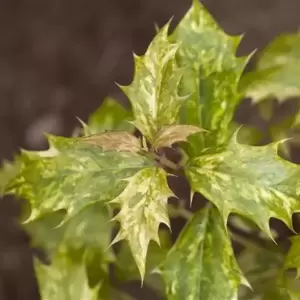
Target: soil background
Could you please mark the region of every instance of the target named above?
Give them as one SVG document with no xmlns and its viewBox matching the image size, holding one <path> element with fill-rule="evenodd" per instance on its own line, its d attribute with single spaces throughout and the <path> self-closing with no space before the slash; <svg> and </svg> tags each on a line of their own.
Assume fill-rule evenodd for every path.
<svg viewBox="0 0 300 300">
<path fill-rule="evenodd" d="M 47 146 L 43 134 L 45 132 L 68 136 L 77 124 L 76 116 L 85 121 L 91 112 L 97 108 L 105 97 L 111 95 L 126 104 L 126 100 L 121 94 L 114 83 L 129 84 L 132 78 L 133 66 L 132 51 L 142 55 L 155 33 L 154 22 L 161 26 L 173 15 L 175 24 L 184 14 L 190 5 L 191 0 L 17 0 L 1 0 L 0 8 L 0 160 L 11 159 L 20 147 L 30 149 L 43 149 Z M 256 48 L 261 49 L 278 34 L 297 31 L 300 24 L 300 0 L 206 0 L 202 1 L 228 34 L 246 34 L 237 54 L 242 55 L 247 54 Z M 32 251 L 29 247 L 29 239 L 22 231 L 15 220 L 20 210 L 15 201 L 7 198 L 0 202 L 0 300 L 38 300 L 39 298 L 32 267 Z M 241 123 L 251 123 L 261 127 L 261 121 L 253 109 L 246 103 L 239 109 L 237 117 Z M 130 287 L 137 299 L 155 299 L 149 290 L 141 290 L 137 287 Z M 184 193 L 186 185 L 178 188 Z"/>
</svg>

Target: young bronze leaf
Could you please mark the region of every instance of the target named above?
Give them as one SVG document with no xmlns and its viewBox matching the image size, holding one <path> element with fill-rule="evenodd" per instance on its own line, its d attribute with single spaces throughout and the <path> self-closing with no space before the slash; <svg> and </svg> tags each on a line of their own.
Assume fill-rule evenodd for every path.
<svg viewBox="0 0 300 300">
<path fill-rule="evenodd" d="M 205 135 L 196 135 L 190 138 L 193 143 L 188 147 L 190 156 L 199 154 L 203 147 L 219 145 L 227 141 L 229 137 L 229 124 L 232 120 L 233 114 L 240 99 L 241 98 L 237 90 L 237 85 L 240 77 L 247 62 L 248 58 L 236 58 L 236 50 L 240 41 L 241 37 L 232 37 L 228 35 L 218 26 L 213 18 L 198 0 L 193 0 L 192 6 L 176 28 L 171 38 L 171 41 L 181 42 L 178 52 L 178 57 L 179 65 L 184 68 L 184 74 L 179 89 L 180 94 L 186 95 L 190 95 L 181 112 L 181 120 L 183 124 L 189 124 L 198 126 L 207 130 L 212 133 Z"/>
<path fill-rule="evenodd" d="M 241 283 L 246 283 L 236 262 L 230 240 L 226 232 L 224 225 L 220 216 L 216 209 L 206 208 L 197 212 L 185 227 L 173 247 L 170 251 L 162 267 L 163 276 L 165 280 L 167 300 L 180 300 L 184 299 L 195 300 L 228 300 L 237 299 L 237 294 L 238 288 Z"/>
<path fill-rule="evenodd" d="M 161 129 L 158 133 L 153 143 L 152 148 L 157 149 L 161 147 L 169 147 L 173 144 L 177 142 L 183 141 L 187 141 L 188 136 L 204 130 L 196 126 L 190 125 L 169 125 L 171 126 L 166 126 Z"/>
<path fill-rule="evenodd" d="M 61 209 L 67 210 L 67 219 L 77 213 L 84 207 L 91 203 L 108 201 L 115 198 L 124 188 L 126 184 L 122 179 L 132 176 L 144 167 L 155 165 L 155 162 L 147 158 L 131 152 L 103 151 L 99 148 L 88 144 L 79 143 L 77 139 L 56 137 L 50 137 L 51 151 L 39 152 L 24 152 L 17 158 L 17 162 L 21 166 L 18 175 L 6 186 L 6 193 L 11 193 L 29 200 L 31 207 L 31 212 L 30 221 L 46 213 Z"/>
<path fill-rule="evenodd" d="M 141 149 L 141 144 L 140 140 L 131 134 L 127 132 L 123 131 L 109 131 L 111 132 L 106 132 L 86 137 L 81 138 L 80 141 L 84 143 L 97 146 L 101 148 L 105 151 L 112 151 L 110 150 L 116 151 L 127 152 L 125 151 L 138 153 Z"/>
<path fill-rule="evenodd" d="M 175 123 L 181 106 L 185 100 L 177 95 L 177 87 L 181 78 L 182 70 L 176 65 L 175 56 L 178 48 L 178 44 L 170 44 L 167 37 L 169 25 L 167 25 L 159 32 L 150 45 L 144 56 L 134 56 L 135 66 L 135 72 L 133 82 L 128 86 L 121 87 L 128 97 L 132 105 L 135 120 L 134 124 L 150 143 L 152 142 L 158 131 L 165 125 L 169 125 Z"/>
<path fill-rule="evenodd" d="M 299 166 L 282 159 L 277 155 L 277 150 L 279 142 L 263 146 L 251 146 L 238 144 L 236 133 L 226 149 L 219 153 L 201 156 L 191 160 L 185 171 L 192 189 L 202 194 L 216 205 L 221 213 L 225 224 L 230 212 L 235 212 L 249 218 L 253 221 L 270 237 L 269 219 L 273 217 L 281 220 L 292 228 L 291 215 L 300 209 L 299 192 L 299 182 L 300 170 Z"/>
<path fill-rule="evenodd" d="M 172 192 L 169 188 L 167 182 L 167 173 L 162 169 L 153 167 L 143 169 L 127 180 L 128 184 L 122 193 L 111 202 L 120 204 L 121 208 L 120 212 L 114 219 L 120 222 L 121 228 L 113 243 L 125 239 L 128 241 L 132 253 L 143 281 L 145 273 L 146 257 L 149 243 L 152 239 L 159 244 L 159 238 L 158 231 L 160 223 L 163 223 L 170 227 L 167 209 L 167 203 L 168 197 L 173 196 Z"/>
</svg>

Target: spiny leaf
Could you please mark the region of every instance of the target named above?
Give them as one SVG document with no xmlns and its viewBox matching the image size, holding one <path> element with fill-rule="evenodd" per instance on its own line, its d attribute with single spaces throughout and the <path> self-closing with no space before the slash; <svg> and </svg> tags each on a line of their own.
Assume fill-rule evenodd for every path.
<svg viewBox="0 0 300 300">
<path fill-rule="evenodd" d="M 98 300 L 98 295 L 97 288 L 93 289 L 89 287 L 84 265 L 81 261 L 74 262 L 68 254 L 62 252 L 57 255 L 51 266 L 42 265 L 36 262 L 35 267 L 41 292 L 42 300 L 50 300 L 54 299 L 61 300 Z"/>
<path fill-rule="evenodd" d="M 177 93 L 177 88 L 183 71 L 176 65 L 175 56 L 179 44 L 169 44 L 167 35 L 169 24 L 161 30 L 153 40 L 150 45 L 144 56 L 134 56 L 135 66 L 135 72 L 133 82 L 128 86 L 121 87 L 131 102 L 135 119 L 133 123 L 148 140 L 151 143 L 159 130 L 165 125 L 169 125 L 176 122 L 180 107 L 183 103 L 183 98 L 179 97 Z"/>
<path fill-rule="evenodd" d="M 187 137 L 198 132 L 203 131 L 203 130 L 198 127 L 191 125 L 169 125 L 171 126 L 166 126 L 161 129 L 158 133 L 153 143 L 152 148 L 157 149 L 161 147 L 169 147 L 176 142 L 185 141 L 187 140 Z"/>
<path fill-rule="evenodd" d="M 141 144 L 140 140 L 131 134 L 127 132 L 123 131 L 112 131 L 81 138 L 81 142 L 97 146 L 101 148 L 106 151 L 114 150 L 113 151 L 133 152 L 138 153 L 141 149 Z"/>
<path fill-rule="evenodd" d="M 124 188 L 126 184 L 122 179 L 127 178 L 131 176 L 144 167 L 156 164 L 149 159 L 134 153 L 113 151 L 105 152 L 97 147 L 83 144 L 78 142 L 78 139 L 71 139 L 56 137 L 50 137 L 50 150 L 43 152 L 24 152 L 17 158 L 17 162 L 21 164 L 21 168 L 19 174 L 11 181 L 5 192 L 15 194 L 29 200 L 31 205 L 32 212 L 29 220 L 32 220 L 46 213 L 61 209 L 67 210 L 67 218 L 77 214 L 81 209 L 89 204 L 100 201 L 108 201 L 116 197 Z"/>
<path fill-rule="evenodd" d="M 279 100 L 282 101 L 289 97 L 300 96 L 300 34 L 290 34 L 288 35 L 283 35 L 275 39 L 263 52 L 260 56 L 255 70 L 246 74 L 242 79 L 241 84 L 241 89 L 243 93 L 257 102 L 271 97 L 275 97 Z"/>
<path fill-rule="evenodd" d="M 181 123 L 195 125 L 212 132 L 204 136 L 196 135 L 190 138 L 189 155 L 198 155 L 203 147 L 218 145 L 227 141 L 228 137 L 228 127 L 236 107 L 241 97 L 237 91 L 237 84 L 244 68 L 248 60 L 247 58 L 237 58 L 235 54 L 241 38 L 228 36 L 224 32 L 216 23 L 215 21 L 198 0 L 193 0 L 193 5 L 181 21 L 172 35 L 171 40 L 181 43 L 178 53 L 178 57 L 179 65 L 185 69 L 180 86 L 180 94 L 186 95 L 190 95 L 183 108 L 181 114 Z"/>
<path fill-rule="evenodd" d="M 193 300 L 228 300 L 237 299 L 237 294 L 238 288 L 241 283 L 245 282 L 236 262 L 230 240 L 227 234 L 224 226 L 219 214 L 216 209 L 205 208 L 195 214 L 183 230 L 175 244 L 169 253 L 163 265 L 162 270 L 166 285 L 167 300 L 180 300 L 184 299 Z"/>
<path fill-rule="evenodd" d="M 99 109 L 94 112 L 90 117 L 87 124 L 83 124 L 84 134 L 87 136 L 96 134 L 100 133 L 104 131 L 113 130 L 122 130 L 130 132 L 134 131 L 134 126 L 128 121 L 133 119 L 133 115 L 131 111 L 127 110 L 120 105 L 117 101 L 109 97 L 104 100 Z"/>
<path fill-rule="evenodd" d="M 152 167 L 143 169 L 127 180 L 128 184 L 122 193 L 111 202 L 121 204 L 121 210 L 114 219 L 120 222 L 121 228 L 113 243 L 126 239 L 129 243 L 130 248 L 141 275 L 143 281 L 145 273 L 146 257 L 149 243 L 151 239 L 159 244 L 159 238 L 158 231 L 160 223 L 163 223 L 170 227 L 167 209 L 167 203 L 168 197 L 173 196 L 172 191 L 168 187 L 166 174 L 164 170 L 156 167 Z"/>
<path fill-rule="evenodd" d="M 201 156 L 191 160 L 185 171 L 193 191 L 196 191 L 202 194 L 217 206 L 223 217 L 224 223 L 226 223 L 228 216 L 232 211 L 247 217 L 253 221 L 270 237 L 272 237 L 269 226 L 269 220 L 271 217 L 278 218 L 292 228 L 291 215 L 300 209 L 299 192 L 299 166 L 284 160 L 278 156 L 277 151 L 279 142 L 263 146 L 250 146 L 237 143 L 237 132 L 223 152 Z"/>
</svg>

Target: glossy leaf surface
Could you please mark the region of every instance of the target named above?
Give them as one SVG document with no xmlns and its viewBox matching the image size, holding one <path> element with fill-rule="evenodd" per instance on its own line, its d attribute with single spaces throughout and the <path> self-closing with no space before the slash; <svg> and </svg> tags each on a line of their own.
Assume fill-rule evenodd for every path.
<svg viewBox="0 0 300 300">
<path fill-rule="evenodd" d="M 231 243 L 217 209 L 203 209 L 195 214 L 183 230 L 172 249 L 170 251 L 163 266 L 163 275 L 165 280 L 167 300 L 179 300 L 183 299 L 196 300 L 229 300 L 236 299 L 239 286 L 244 280 L 235 259 Z"/>
<path fill-rule="evenodd" d="M 182 75 L 182 70 L 176 65 L 175 56 L 179 45 L 175 43 L 173 44 L 169 43 L 167 34 L 168 32 L 168 26 L 165 26 L 157 35 L 153 40 L 150 45 L 144 56 L 134 56 L 135 66 L 135 72 L 133 82 L 128 86 L 122 86 L 122 89 L 128 97 L 132 105 L 134 116 L 134 124 L 147 139 L 151 143 L 159 130 L 166 125 L 170 125 L 176 122 L 180 107 L 183 103 L 183 98 L 179 97 L 177 93 L 177 88 Z"/>
<path fill-rule="evenodd" d="M 228 127 L 240 98 L 240 96 L 237 91 L 237 85 L 242 72 L 247 62 L 247 58 L 237 58 L 235 53 L 240 41 L 240 37 L 233 37 L 226 35 L 207 11 L 198 0 L 193 0 L 193 5 L 176 28 L 171 40 L 181 43 L 178 53 L 178 57 L 179 65 L 184 68 L 184 73 L 182 81 L 180 85 L 180 94 L 186 95 L 190 95 L 182 111 L 181 117 L 182 123 L 195 125 L 210 131 L 210 135 L 191 137 L 192 145 L 190 150 L 190 154 L 199 154 L 201 150 L 204 146 L 212 146 L 226 142 L 228 137 Z"/>
<path fill-rule="evenodd" d="M 120 223 L 121 227 L 119 232 L 114 241 L 116 242 L 125 238 L 129 243 L 130 248 L 143 280 L 145 273 L 146 257 L 150 239 L 160 244 L 158 232 L 159 226 L 162 223 L 169 227 L 169 219 L 167 209 L 167 203 L 168 197 L 173 196 L 172 191 L 168 187 L 166 174 L 164 170 L 155 167 L 151 167 L 142 170 L 127 180 L 128 184 L 122 193 L 111 202 L 120 204 L 121 210 L 114 219 Z"/>
<path fill-rule="evenodd" d="M 126 184 L 123 179 L 133 175 L 143 167 L 155 164 L 146 158 L 134 153 L 110 151 L 106 152 L 95 146 L 86 145 L 81 143 L 76 139 L 59 138 L 50 137 L 51 146 L 48 151 L 40 152 L 23 152 L 18 159 L 21 165 L 21 169 L 18 175 L 10 184 L 7 188 L 7 192 L 11 192 L 30 201 L 32 211 L 30 219 L 34 219 L 46 213 L 61 209 L 67 210 L 67 218 L 73 216 L 86 206 L 92 203 L 109 201 L 118 195 L 124 188 Z"/>
<path fill-rule="evenodd" d="M 250 146 L 237 143 L 237 135 L 235 134 L 226 149 L 219 153 L 197 157 L 191 161 L 186 169 L 186 174 L 193 190 L 202 194 L 217 206 L 223 218 L 225 224 L 229 214 L 233 212 L 246 216 L 253 221 L 270 237 L 269 219 L 273 217 L 281 220 L 292 229 L 291 218 L 292 214 L 300 209 L 299 194 L 299 166 L 293 164 L 280 158 L 277 153 L 278 143 L 271 144 L 264 146 Z"/>
</svg>

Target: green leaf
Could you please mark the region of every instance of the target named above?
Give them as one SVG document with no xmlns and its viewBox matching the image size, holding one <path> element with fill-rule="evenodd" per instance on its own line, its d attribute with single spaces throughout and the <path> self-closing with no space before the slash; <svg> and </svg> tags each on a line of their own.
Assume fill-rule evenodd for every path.
<svg viewBox="0 0 300 300">
<path fill-rule="evenodd" d="M 111 215 L 102 202 L 89 205 L 83 209 L 75 216 L 59 226 L 66 215 L 63 211 L 57 211 L 48 214 L 28 223 L 24 224 L 24 228 L 31 234 L 33 243 L 35 246 L 42 247 L 48 251 L 51 255 L 55 255 L 58 249 L 63 246 L 74 249 L 94 249 L 99 251 L 108 252 L 111 237 L 112 225 L 110 221 Z"/>
<path fill-rule="evenodd" d="M 98 300 L 98 293 L 97 288 L 91 290 L 88 283 L 84 265 L 80 261 L 76 262 L 70 258 L 70 256 L 65 253 L 61 253 L 56 256 L 52 266 L 46 266 L 36 262 L 35 267 L 37 273 L 41 294 L 43 300 L 50 300 L 54 299 L 61 300 L 80 300 L 84 299 L 89 300 Z"/>
<path fill-rule="evenodd" d="M 163 275 L 165 280 L 167 300 L 180 300 L 184 299 L 195 300 L 228 300 L 237 299 L 237 293 L 239 285 L 245 281 L 236 262 L 230 240 L 219 214 L 216 209 L 205 208 L 195 214 L 183 230 L 175 244 L 169 253 L 163 266 Z"/>
<path fill-rule="evenodd" d="M 238 261 L 240 266 L 251 285 L 253 290 L 245 289 L 241 289 L 239 295 L 239 300 L 271 300 L 275 299 L 282 300 L 294 300 L 299 299 L 299 281 L 295 282 L 292 274 L 284 273 L 282 269 L 285 257 L 284 251 L 280 248 L 272 244 L 267 248 L 262 248 L 253 244 L 249 247 L 245 248 L 239 256 Z"/>
<path fill-rule="evenodd" d="M 159 233 L 160 245 L 154 243 L 150 243 L 148 249 L 146 266 L 145 279 L 146 285 L 148 277 L 152 274 L 164 260 L 168 251 L 172 246 L 170 233 L 166 230 L 160 230 Z M 140 280 L 140 274 L 131 252 L 131 250 L 128 243 L 121 243 L 120 249 L 117 255 L 116 266 L 116 276 L 119 281 Z"/>
<path fill-rule="evenodd" d="M 255 70 L 246 74 L 241 81 L 241 90 L 247 96 L 253 98 L 254 101 L 258 102 L 268 98 L 275 97 L 279 100 L 282 101 L 289 97 L 300 96 L 300 34 L 289 34 L 287 35 L 283 35 L 277 38 L 269 45 L 267 47 L 260 56 Z"/>
<path fill-rule="evenodd" d="M 291 238 L 292 245 L 291 248 L 290 248 L 285 260 L 285 266 L 284 264 L 285 269 L 294 268 L 298 269 L 297 270 L 297 277 L 299 277 L 300 275 L 300 236 L 298 235 Z"/>
<path fill-rule="evenodd" d="M 175 59 L 175 55 L 178 48 L 178 44 L 170 44 L 167 36 L 169 24 L 161 30 L 153 40 L 150 45 L 144 56 L 134 56 L 135 66 L 135 72 L 133 82 L 128 86 L 121 87 L 131 102 L 135 119 L 133 123 L 146 138 L 151 143 L 160 129 L 165 125 L 170 125 L 176 122 L 179 111 L 184 99 L 177 94 L 177 87 L 182 75 L 182 70 L 176 64 Z"/>
<path fill-rule="evenodd" d="M 1 169 L 0 170 L 0 198 L 4 193 L 5 191 L 7 186 L 14 177 L 18 174 L 20 166 L 20 164 L 16 163 L 14 164 L 7 161 L 4 161 Z"/>
<path fill-rule="evenodd" d="M 236 107 L 241 97 L 237 91 L 237 86 L 239 79 L 248 60 L 247 58 L 237 58 L 235 54 L 241 39 L 240 37 L 233 37 L 226 35 L 198 0 L 193 0 L 193 5 L 181 21 L 172 36 L 170 40 L 182 43 L 178 51 L 178 57 L 179 65 L 184 68 L 184 74 L 180 86 L 180 93 L 186 95 L 190 95 L 181 113 L 181 123 L 195 125 L 205 129 L 212 133 L 204 136 L 196 135 L 190 139 L 192 145 L 189 150 L 189 155 L 196 155 L 200 153 L 202 148 L 221 144 L 227 141 L 228 137 L 228 126 L 231 121 Z"/>
<path fill-rule="evenodd" d="M 42 215 L 56 210 L 65 209 L 67 212 L 67 219 L 75 215 L 83 208 L 91 203 L 108 201 L 116 197 L 125 188 L 126 184 L 123 179 L 131 176 L 144 167 L 153 165 L 156 163 L 147 158 L 134 153 L 110 151 L 106 152 L 97 147 L 80 143 L 81 139 L 72 139 L 56 137 L 50 137 L 50 148 L 48 151 L 36 152 L 24 152 L 17 158 L 17 162 L 21 164 L 21 169 L 18 175 L 11 181 L 5 192 L 15 194 L 29 200 L 32 209 L 29 221 L 34 219 Z"/>
<path fill-rule="evenodd" d="M 191 160 L 185 171 L 188 179 L 191 185 L 192 190 L 202 194 L 217 206 L 223 218 L 224 223 L 226 223 L 228 216 L 232 211 L 248 218 L 255 222 L 268 236 L 272 238 L 271 232 L 269 226 L 269 219 L 272 217 L 280 219 L 292 229 L 291 215 L 300 209 L 299 194 L 299 166 L 284 160 L 278 156 L 277 151 L 279 142 L 263 146 L 250 146 L 237 143 L 237 132 L 231 140 L 228 146 L 220 153 L 204 155 Z"/>
<path fill-rule="evenodd" d="M 150 242 L 147 255 L 146 269 L 144 283 L 145 281 L 146 286 L 150 287 L 157 291 L 159 294 L 164 295 L 164 286 L 163 281 L 158 271 L 159 267 L 166 257 L 167 254 L 172 245 L 171 239 L 170 232 L 166 230 L 160 230 L 159 233 L 160 245 L 153 242 Z M 133 257 L 130 248 L 127 243 L 121 243 L 120 250 L 117 255 L 116 266 L 115 274 L 118 281 L 121 282 L 131 281 L 140 279 L 140 274 Z"/>
<path fill-rule="evenodd" d="M 138 153 L 141 149 L 141 144 L 140 140 L 131 134 L 127 132 L 123 131 L 111 131 L 94 135 L 85 137 L 80 140 L 84 143 L 97 146 L 101 148 L 105 151 L 114 151 L 133 152 Z"/>
<path fill-rule="evenodd" d="M 133 176 L 127 179 L 128 184 L 122 193 L 111 202 L 120 204 L 121 210 L 114 219 L 120 223 L 121 227 L 119 232 L 112 243 L 114 243 L 124 239 L 128 240 L 131 251 L 140 273 L 143 281 L 144 278 L 147 252 L 150 239 L 160 244 L 158 230 L 161 222 L 170 227 L 167 209 L 167 203 L 168 197 L 174 196 L 167 183 L 167 173 L 162 169 L 154 167 L 150 167 L 140 171 Z"/>
<path fill-rule="evenodd" d="M 152 148 L 157 149 L 163 147 L 171 147 L 171 145 L 177 142 L 186 141 L 187 141 L 187 137 L 198 132 L 204 131 L 198 127 L 190 125 L 169 125 L 171 126 L 166 126 L 161 129 L 158 133 L 153 143 Z"/>
<path fill-rule="evenodd" d="M 90 117 L 87 124 L 83 124 L 84 131 L 85 135 L 92 135 L 100 133 L 105 131 L 112 130 L 124 131 L 133 132 L 134 126 L 128 121 L 133 119 L 133 115 L 131 111 L 127 110 L 120 105 L 117 101 L 112 98 L 106 98 L 103 102 L 99 109 L 94 112 Z"/>
<path fill-rule="evenodd" d="M 232 122 L 231 124 L 232 130 L 233 133 L 237 131 L 238 129 L 238 138 L 239 142 L 243 144 L 254 145 L 258 145 L 262 142 L 264 135 L 262 131 L 255 127 L 247 124 L 248 125 L 244 124 L 243 125 Z"/>
<path fill-rule="evenodd" d="M 238 262 L 245 276 L 249 282 L 252 288 L 252 290 L 245 287 L 241 287 L 239 294 L 239 299 L 243 299 L 248 300 L 253 299 L 261 299 L 264 295 L 267 297 L 271 289 L 274 293 L 274 299 L 276 299 L 275 295 L 279 296 L 280 292 L 276 289 L 280 286 L 276 284 L 278 280 L 277 279 L 281 269 L 284 259 L 284 253 L 279 250 L 281 249 L 274 244 L 268 249 L 260 247 L 253 243 L 250 243 L 242 252 L 238 257 Z"/>
</svg>

